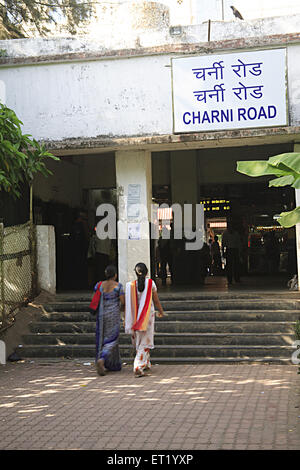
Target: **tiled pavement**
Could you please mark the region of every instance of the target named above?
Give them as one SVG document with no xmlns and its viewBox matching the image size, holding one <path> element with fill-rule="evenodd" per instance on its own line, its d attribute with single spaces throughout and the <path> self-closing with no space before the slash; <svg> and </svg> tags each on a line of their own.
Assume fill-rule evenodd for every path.
<svg viewBox="0 0 300 470">
<path fill-rule="evenodd" d="M 231 449 L 235 450 L 284 449 L 300 449 L 300 376 L 296 365 L 224 365 L 220 364 L 200 365 L 154 365 L 151 375 L 143 378 L 134 378 L 130 366 L 126 365 L 120 373 L 110 373 L 103 377 L 97 376 L 94 366 L 77 361 L 35 362 L 10 363 L 0 366 L 0 450 L 7 450 L 134 450 L 151 449 L 178 450 Z"/>
</svg>

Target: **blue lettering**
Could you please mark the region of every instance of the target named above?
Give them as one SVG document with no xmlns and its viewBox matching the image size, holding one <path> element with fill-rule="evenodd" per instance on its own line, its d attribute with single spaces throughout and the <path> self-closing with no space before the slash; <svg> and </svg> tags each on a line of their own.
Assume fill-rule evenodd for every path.
<svg viewBox="0 0 300 470">
<path fill-rule="evenodd" d="M 212 122 L 213 124 L 214 120 L 214 119 L 218 122 L 220 122 L 219 117 L 219 111 L 217 110 L 212 110 L 211 114 Z"/>
<path fill-rule="evenodd" d="M 238 119 L 240 122 L 242 116 L 244 120 L 247 120 L 246 116 L 245 118 L 246 110 L 245 108 L 238 108 Z"/>
<path fill-rule="evenodd" d="M 205 120 L 206 121 L 210 123 L 209 115 L 208 115 L 207 111 L 204 111 L 202 120 L 202 124 Z"/>
<path fill-rule="evenodd" d="M 197 115 L 194 111 L 192 114 L 193 122 L 194 125 L 196 123 L 194 122 L 198 120 L 198 123 L 201 123 L 200 112 L 197 113 Z"/>
<path fill-rule="evenodd" d="M 249 119 L 252 120 L 256 119 L 257 115 L 257 111 L 254 107 L 250 107 L 248 110 L 247 114 Z M 253 115 L 252 112 L 252 110 L 253 111 Z M 252 114 L 252 117 L 251 115 Z"/>
<path fill-rule="evenodd" d="M 229 122 L 230 120 L 230 110 L 232 113 L 232 110 L 231 109 L 227 109 L 226 112 L 223 110 L 221 110 L 221 120 L 222 122 L 225 121 Z"/>
<path fill-rule="evenodd" d="M 271 105 L 272 106 L 268 106 L 268 117 L 270 118 L 274 118 L 276 115 L 277 114 L 276 107 Z M 273 110 L 273 114 L 271 114 L 271 110 Z"/>
<path fill-rule="evenodd" d="M 267 118 L 267 116 L 265 110 L 263 106 L 261 106 L 261 107 L 258 114 L 258 119 L 260 119 L 262 117 Z"/>
<path fill-rule="evenodd" d="M 183 115 L 183 122 L 188 125 L 189 124 L 191 123 L 191 120 L 189 120 L 187 121 L 185 116 L 187 115 L 190 116 L 190 113 L 189 112 L 185 112 Z"/>
</svg>

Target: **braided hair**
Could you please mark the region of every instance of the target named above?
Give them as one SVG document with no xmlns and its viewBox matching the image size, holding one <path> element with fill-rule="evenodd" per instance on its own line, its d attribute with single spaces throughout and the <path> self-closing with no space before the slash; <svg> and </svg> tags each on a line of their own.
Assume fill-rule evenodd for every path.
<svg viewBox="0 0 300 470">
<path fill-rule="evenodd" d="M 143 263 L 138 263 L 135 267 L 135 272 L 137 276 L 138 291 L 142 293 L 145 287 L 145 278 L 148 272 L 148 270 L 145 264 Z"/>
</svg>

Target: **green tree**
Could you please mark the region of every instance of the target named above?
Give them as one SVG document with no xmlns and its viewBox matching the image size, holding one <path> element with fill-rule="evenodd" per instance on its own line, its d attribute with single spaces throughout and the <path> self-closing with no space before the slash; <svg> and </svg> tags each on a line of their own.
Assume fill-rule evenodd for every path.
<svg viewBox="0 0 300 470">
<path fill-rule="evenodd" d="M 46 176 L 53 173 L 46 167 L 46 159 L 49 158 L 56 160 L 60 159 L 47 151 L 44 145 L 39 143 L 30 135 L 22 133 L 21 125 L 23 124 L 18 118 L 13 110 L 0 103 L 0 191 L 5 191 L 11 194 L 13 198 L 17 198 L 21 197 L 20 187 L 23 182 L 28 184 L 30 191 L 30 219 L 32 222 L 32 202 L 33 198 L 32 189 L 34 175 L 39 172 Z"/>
<path fill-rule="evenodd" d="M 72 34 L 76 34 L 78 27 L 85 21 L 89 19 L 93 12 L 93 2 L 90 0 L 0 0 L 0 39 L 7 39 L 28 37 L 32 34 L 31 31 L 40 36 L 47 36 L 51 27 L 60 24 L 65 23 L 67 31 Z"/>
<path fill-rule="evenodd" d="M 300 189 L 300 153 L 292 152 L 278 155 L 271 157 L 267 160 L 257 161 L 237 161 L 237 171 L 252 177 L 274 175 L 277 177 L 269 181 L 269 187 L 279 187 L 289 185 L 296 189 Z M 288 212 L 281 212 L 278 222 L 284 227 L 288 228 L 300 223 L 300 205 L 293 210 Z"/>
</svg>

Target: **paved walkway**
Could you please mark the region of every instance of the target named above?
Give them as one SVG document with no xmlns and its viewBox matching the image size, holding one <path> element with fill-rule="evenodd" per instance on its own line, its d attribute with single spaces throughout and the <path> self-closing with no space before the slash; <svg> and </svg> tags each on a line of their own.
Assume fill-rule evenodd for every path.
<svg viewBox="0 0 300 470">
<path fill-rule="evenodd" d="M 10 363 L 0 366 L 0 450 L 59 450 L 134 450 L 150 449 L 155 450 L 252 449 L 300 449 L 300 377 L 297 373 L 298 367 L 291 365 L 155 365 L 150 376 L 142 378 L 134 378 L 130 366 L 126 365 L 120 373 L 110 373 L 103 377 L 97 375 L 93 366 L 77 361 L 63 361 L 51 363 Z"/>
</svg>

